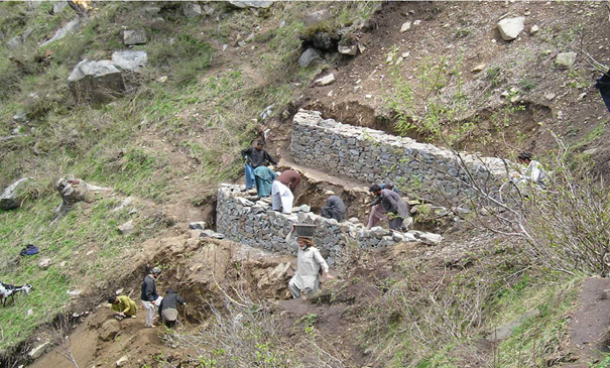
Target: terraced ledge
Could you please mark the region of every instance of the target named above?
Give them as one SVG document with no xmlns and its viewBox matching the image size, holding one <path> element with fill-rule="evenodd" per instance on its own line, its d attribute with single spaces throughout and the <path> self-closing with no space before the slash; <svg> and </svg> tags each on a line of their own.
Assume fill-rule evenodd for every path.
<svg viewBox="0 0 610 368">
<path fill-rule="evenodd" d="M 463 162 L 452 152 L 430 144 L 420 143 L 410 138 L 389 135 L 381 131 L 339 123 L 332 119 L 323 119 L 319 111 L 300 110 L 295 116 L 293 121 L 290 150 L 292 158 L 296 163 L 355 179 L 370 184 L 385 182 L 391 180 L 403 188 L 422 197 L 443 203 L 456 204 L 462 201 L 469 187 L 463 182 L 470 182 L 469 176 L 464 168 L 468 167 L 476 181 L 482 185 L 498 187 L 501 178 L 505 177 L 505 162 L 499 158 L 481 157 L 471 154 L 461 154 Z"/>
<path fill-rule="evenodd" d="M 294 209 L 294 214 L 288 215 L 273 211 L 268 203 L 261 201 L 254 202 L 247 199 L 245 194 L 241 192 L 243 186 L 222 183 L 218 191 L 217 214 L 217 230 L 231 240 L 269 251 L 285 254 L 296 254 L 297 249 L 294 245 L 286 242 L 285 238 L 295 223 L 306 223 L 318 225 L 315 236 L 315 243 L 320 250 L 329 252 L 329 262 L 333 263 L 341 254 L 341 250 L 349 244 L 356 245 L 362 248 L 387 247 L 403 241 L 421 241 L 433 243 L 438 243 L 443 239 L 440 235 L 411 230 L 407 233 L 394 232 L 378 227 L 366 231 L 363 224 L 346 221 L 340 223 L 333 219 L 327 219 L 310 212 L 305 212 L 308 206 L 301 206 Z"/>
</svg>

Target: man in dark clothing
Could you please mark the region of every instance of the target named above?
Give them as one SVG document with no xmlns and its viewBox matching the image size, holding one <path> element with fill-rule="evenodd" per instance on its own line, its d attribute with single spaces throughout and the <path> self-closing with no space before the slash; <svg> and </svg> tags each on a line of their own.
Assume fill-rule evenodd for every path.
<svg viewBox="0 0 610 368">
<path fill-rule="evenodd" d="M 374 227 L 379 220 L 383 219 L 383 215 L 387 215 L 389 219 L 389 226 L 391 230 L 401 230 L 404 219 L 409 217 L 409 206 L 398 194 L 391 190 L 385 189 L 382 190 L 379 185 L 374 185 L 370 187 L 369 191 L 377 197 L 370 205 L 373 209 L 371 213 L 367 227 L 368 228 Z"/>
<path fill-rule="evenodd" d="M 341 198 L 335 195 L 335 193 L 331 191 L 327 191 L 325 194 L 330 196 L 327 200 L 321 211 L 321 216 L 328 219 L 332 218 L 340 222 L 345 218 L 346 210 L 345 205 Z"/>
<path fill-rule="evenodd" d="M 150 272 L 144 279 L 141 288 L 141 298 L 144 308 L 146 311 L 146 320 L 145 327 L 154 327 L 153 322 L 155 315 L 155 310 L 158 305 L 162 302 L 162 298 L 158 294 L 156 288 L 156 280 L 161 273 L 161 271 L 158 267 L 154 267 Z"/>
<path fill-rule="evenodd" d="M 276 180 L 280 181 L 281 183 L 290 188 L 290 189 L 293 193 L 301 179 L 299 172 L 295 170 L 286 170 L 280 174 Z"/>
<path fill-rule="evenodd" d="M 256 147 L 252 147 L 245 149 L 241 151 L 241 157 L 245 157 L 247 161 L 245 165 L 246 189 L 250 189 L 255 186 L 255 179 L 253 171 L 258 167 L 263 165 L 267 161 L 274 165 L 277 165 L 277 161 L 265 150 L 263 148 L 265 144 L 261 141 L 256 142 Z"/>
<path fill-rule="evenodd" d="M 608 72 L 603 74 L 596 82 L 595 87 L 599 90 L 603 100 L 608 110 L 610 111 L 610 69 Z"/>
<path fill-rule="evenodd" d="M 172 328 L 175 326 L 178 316 L 177 306 L 178 304 L 182 305 L 186 304 L 183 298 L 172 289 L 168 289 L 165 296 L 162 301 L 159 307 L 159 317 L 168 328 Z"/>
</svg>

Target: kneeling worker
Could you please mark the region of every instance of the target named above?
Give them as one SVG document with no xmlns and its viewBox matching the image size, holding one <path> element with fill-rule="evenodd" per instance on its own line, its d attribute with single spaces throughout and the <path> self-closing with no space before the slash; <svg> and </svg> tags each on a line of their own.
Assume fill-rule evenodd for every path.
<svg viewBox="0 0 610 368">
<path fill-rule="evenodd" d="M 111 305 L 111 310 L 115 312 L 115 316 L 119 319 L 128 318 L 136 318 L 137 307 L 134 301 L 124 294 L 120 296 L 113 296 L 109 297 L 108 301 Z"/>
<path fill-rule="evenodd" d="M 328 191 L 324 194 L 331 196 L 327 200 L 325 205 L 321 208 L 321 216 L 325 218 L 331 219 L 332 218 L 339 222 L 343 221 L 345 217 L 346 211 L 345 205 L 343 201 L 340 197 L 336 196 L 333 191 Z"/>
<path fill-rule="evenodd" d="M 183 298 L 179 295 L 172 289 L 168 289 L 165 296 L 161 302 L 159 309 L 159 317 L 168 328 L 173 328 L 177 322 L 178 316 L 177 304 L 184 305 L 186 304 Z"/>
<path fill-rule="evenodd" d="M 289 289 L 294 299 L 303 296 L 309 296 L 313 295 L 319 291 L 320 279 L 320 271 L 321 269 L 328 279 L 335 278 L 329 274 L 329 268 L 327 263 L 322 256 L 320 252 L 314 245 L 312 238 L 299 236 L 297 239 L 298 249 L 297 271 L 289 283 Z M 291 240 L 294 229 L 288 236 L 287 241 Z"/>
</svg>

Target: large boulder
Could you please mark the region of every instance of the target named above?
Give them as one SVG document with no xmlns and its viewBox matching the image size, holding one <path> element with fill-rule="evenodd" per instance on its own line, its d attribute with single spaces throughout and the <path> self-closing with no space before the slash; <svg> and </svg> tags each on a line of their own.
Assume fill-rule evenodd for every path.
<svg viewBox="0 0 610 368">
<path fill-rule="evenodd" d="M 23 195 L 25 194 L 23 190 L 23 186 L 28 179 L 29 178 L 23 178 L 13 183 L 6 188 L 4 190 L 0 196 L 0 209 L 5 210 L 9 210 L 19 208 L 24 199 Z"/>
<path fill-rule="evenodd" d="M 229 3 L 235 7 L 240 8 L 266 8 L 270 7 L 273 3 L 273 1 L 228 1 Z"/>
<path fill-rule="evenodd" d="M 77 99 L 85 99 L 94 102 L 107 102 L 120 95 L 125 91 L 125 85 L 120 70 L 113 65 L 112 61 L 106 60 L 92 61 L 85 59 L 80 62 L 74 69 L 68 78 L 68 83 L 70 88 Z"/>
<path fill-rule="evenodd" d="M 99 331 L 99 335 L 98 336 L 100 340 L 105 341 L 109 341 L 115 338 L 120 331 L 121 327 L 118 321 L 114 319 L 105 322 Z"/>
<path fill-rule="evenodd" d="M 145 44 L 147 41 L 146 33 L 142 30 L 125 30 L 123 33 L 123 43 L 128 46 L 131 45 Z"/>
<path fill-rule="evenodd" d="M 304 68 L 307 67 L 312 64 L 318 62 L 322 60 L 321 55 L 319 51 L 313 48 L 308 48 L 299 58 L 298 62 L 299 66 Z"/>
<path fill-rule="evenodd" d="M 517 38 L 521 32 L 524 28 L 525 17 L 517 17 L 513 18 L 506 18 L 501 20 L 497 25 L 500 33 L 502 37 L 505 41 L 511 41 Z"/>
<path fill-rule="evenodd" d="M 126 50 L 124 51 L 117 51 L 112 54 L 112 64 L 117 68 L 123 71 L 139 72 L 142 68 L 146 66 L 148 61 L 146 51 Z"/>
</svg>

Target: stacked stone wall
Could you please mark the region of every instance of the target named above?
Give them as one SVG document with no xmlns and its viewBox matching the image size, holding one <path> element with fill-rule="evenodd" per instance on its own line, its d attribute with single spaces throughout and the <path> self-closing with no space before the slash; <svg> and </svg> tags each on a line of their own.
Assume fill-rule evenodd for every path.
<svg viewBox="0 0 610 368">
<path fill-rule="evenodd" d="M 334 175 L 340 175 L 356 179 L 369 184 L 377 184 L 390 180 L 402 187 L 400 191 L 414 193 L 425 199 L 454 204 L 460 202 L 466 193 L 468 187 L 461 181 L 470 182 L 470 177 L 464 167 L 468 167 L 476 181 L 489 187 L 490 184 L 496 186 L 504 171 L 503 161 L 498 158 L 482 158 L 472 155 L 462 154 L 463 162 L 451 151 L 439 148 L 433 145 L 420 143 L 410 138 L 393 136 L 382 131 L 342 124 L 330 119 L 323 119 L 320 112 L 301 110 L 294 117 L 290 148 L 292 158 L 296 163 L 326 171 Z"/>
<path fill-rule="evenodd" d="M 217 230 L 231 240 L 266 250 L 286 254 L 296 254 L 297 249 L 293 242 L 287 243 L 285 239 L 295 223 L 305 223 L 318 225 L 314 239 L 316 245 L 320 250 L 329 252 L 331 264 L 346 245 L 351 244 L 364 248 L 383 247 L 390 246 L 402 241 L 440 241 L 439 235 L 415 231 L 404 233 L 393 232 L 377 227 L 370 230 L 365 230 L 363 224 L 346 221 L 340 223 L 333 219 L 327 219 L 310 212 L 305 213 L 300 212 L 289 215 L 273 211 L 268 203 L 261 201 L 254 202 L 245 198 L 240 186 L 223 184 L 219 188 L 217 200 Z"/>
</svg>

